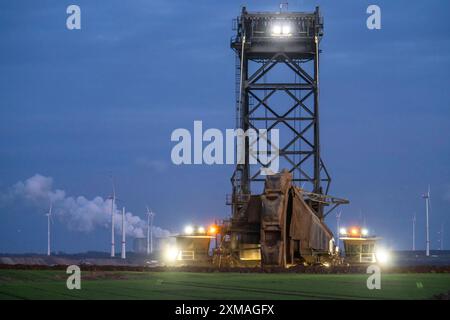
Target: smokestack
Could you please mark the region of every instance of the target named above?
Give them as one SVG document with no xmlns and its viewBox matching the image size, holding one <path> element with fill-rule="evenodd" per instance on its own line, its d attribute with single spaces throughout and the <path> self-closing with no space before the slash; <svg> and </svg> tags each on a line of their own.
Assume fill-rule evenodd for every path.
<svg viewBox="0 0 450 320">
<path fill-rule="evenodd" d="M 111 176 L 112 189 L 113 193 L 111 199 L 112 199 L 111 208 L 111 257 L 115 257 L 115 236 L 114 231 L 115 225 L 115 221 L 114 217 L 115 213 L 114 214 L 115 208 L 114 209 L 115 204 L 116 196 L 114 180 L 113 176 Z"/>
<path fill-rule="evenodd" d="M 152 254 L 153 252 L 153 219 L 155 214 L 147 207 L 146 206 L 147 212 L 147 255 Z"/>
<path fill-rule="evenodd" d="M 50 256 L 51 254 L 51 220 L 52 208 L 52 204 L 50 204 L 50 208 L 48 213 L 46 214 L 47 216 L 47 228 L 48 226 L 47 233 L 47 256 Z"/>
<path fill-rule="evenodd" d="M 126 259 L 126 242 L 125 225 L 125 207 L 123 207 L 122 212 L 122 240 L 121 257 L 122 259 Z"/>
<path fill-rule="evenodd" d="M 47 239 L 48 237 L 47 246 L 47 256 L 50 256 L 51 254 L 50 241 L 51 237 L 50 230 L 50 216 L 48 215 L 47 219 L 48 228 L 47 237 L 48 235 Z"/>
<path fill-rule="evenodd" d="M 148 207 L 147 209 L 147 216 L 148 214 L 147 219 L 147 246 L 146 251 L 148 256 L 150 253 L 150 215 L 148 211 Z"/>
</svg>

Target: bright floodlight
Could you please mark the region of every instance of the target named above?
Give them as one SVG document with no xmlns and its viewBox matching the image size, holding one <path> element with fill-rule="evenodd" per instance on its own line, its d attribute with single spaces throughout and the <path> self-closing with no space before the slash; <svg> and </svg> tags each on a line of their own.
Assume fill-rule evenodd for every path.
<svg viewBox="0 0 450 320">
<path fill-rule="evenodd" d="M 376 252 L 376 258 L 378 263 L 384 264 L 389 262 L 390 258 L 390 253 L 386 249 L 379 248 Z"/>
<path fill-rule="evenodd" d="M 290 25 L 283 25 L 282 30 L 282 34 L 285 35 L 289 35 L 291 31 Z"/>
<path fill-rule="evenodd" d="M 197 231 L 199 232 L 197 233 L 205 233 L 205 228 L 203 227 L 198 227 Z"/>
<path fill-rule="evenodd" d="M 179 250 L 175 247 L 167 247 L 165 251 L 165 259 L 168 261 L 175 261 L 177 259 L 179 252 Z"/>
<path fill-rule="evenodd" d="M 184 230 L 185 233 L 188 234 L 188 235 L 193 233 L 194 232 L 194 228 L 193 227 L 189 225 L 190 226 L 186 226 Z"/>
<path fill-rule="evenodd" d="M 216 234 L 217 232 L 217 227 L 213 225 L 209 227 L 208 232 L 210 234 Z"/>
<path fill-rule="evenodd" d="M 362 228 L 361 233 L 363 236 L 367 236 L 368 234 L 368 230 L 367 229 L 363 229 Z"/>
<path fill-rule="evenodd" d="M 346 228 L 340 228 L 340 234 L 342 235 L 346 235 L 347 233 L 347 232 Z"/>
<path fill-rule="evenodd" d="M 280 35 L 282 31 L 282 29 L 280 25 L 274 25 L 272 29 L 272 33 L 275 35 Z"/>
</svg>

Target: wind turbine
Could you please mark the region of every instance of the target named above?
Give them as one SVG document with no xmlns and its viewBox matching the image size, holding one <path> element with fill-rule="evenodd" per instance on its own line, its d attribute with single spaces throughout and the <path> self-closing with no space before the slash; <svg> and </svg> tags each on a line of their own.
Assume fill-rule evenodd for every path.
<svg viewBox="0 0 450 320">
<path fill-rule="evenodd" d="M 149 255 L 151 253 L 153 253 L 153 219 L 155 215 L 149 208 L 147 205 L 146 210 L 147 208 L 147 213 L 146 213 L 148 217 L 147 222 L 147 255 Z"/>
<path fill-rule="evenodd" d="M 415 234 L 416 218 L 416 214 L 414 213 L 412 220 L 412 249 L 413 251 L 417 250 L 415 248 Z"/>
<path fill-rule="evenodd" d="M 429 212 L 430 194 L 430 185 L 428 185 L 428 189 L 427 193 L 422 195 L 422 196 L 425 200 L 426 206 L 426 256 L 428 257 L 430 253 L 430 248 L 429 229 Z"/>
<path fill-rule="evenodd" d="M 123 207 L 122 210 L 122 240 L 121 257 L 122 259 L 126 259 L 126 242 L 125 225 L 125 207 Z"/>
<path fill-rule="evenodd" d="M 50 205 L 49 212 L 46 213 L 47 219 L 47 239 L 47 256 L 50 256 L 51 254 L 51 223 L 52 207 L 52 203 L 50 203 Z"/>
</svg>

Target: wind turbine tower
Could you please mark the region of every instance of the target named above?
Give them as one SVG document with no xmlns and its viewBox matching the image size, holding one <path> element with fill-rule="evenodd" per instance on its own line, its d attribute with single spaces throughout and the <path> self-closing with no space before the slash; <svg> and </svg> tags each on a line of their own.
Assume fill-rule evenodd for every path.
<svg viewBox="0 0 450 320">
<path fill-rule="evenodd" d="M 415 235 L 416 219 L 416 214 L 414 213 L 412 220 L 412 249 L 413 251 L 417 250 L 415 248 Z"/>
<path fill-rule="evenodd" d="M 430 186 L 428 186 L 428 190 L 426 194 L 423 194 L 423 198 L 425 199 L 426 209 L 426 256 L 428 257 L 430 253 L 430 248 L 429 229 L 429 211 L 430 193 Z"/>
<path fill-rule="evenodd" d="M 126 241 L 125 224 L 125 207 L 123 207 L 122 212 L 122 240 L 121 257 L 122 259 L 126 259 Z"/>
</svg>

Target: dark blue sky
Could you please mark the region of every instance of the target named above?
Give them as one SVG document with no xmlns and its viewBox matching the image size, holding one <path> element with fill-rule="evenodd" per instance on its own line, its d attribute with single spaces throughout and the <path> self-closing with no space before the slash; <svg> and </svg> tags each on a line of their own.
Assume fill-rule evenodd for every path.
<svg viewBox="0 0 450 320">
<path fill-rule="evenodd" d="M 228 44 L 232 35 L 231 20 L 240 13 L 241 1 L 132 0 L 128 1 L 39 1 L 7 0 L 0 3 L 0 191 L 5 194 L 11 186 L 38 173 L 53 178 L 55 187 L 65 190 L 69 196 L 104 197 L 110 193 L 109 171 L 116 176 L 118 195 L 130 211 L 143 217 L 146 202 L 157 212 L 156 225 L 176 232 L 189 222 L 205 224 L 228 215 L 229 207 L 225 206 L 225 194 L 230 192 L 231 166 L 173 166 L 170 159 L 172 129 L 193 127 L 193 120 L 203 120 L 204 128 L 234 128 L 234 55 Z M 289 1 L 291 11 L 309 11 L 319 4 L 325 19 L 325 35 L 322 41 L 321 73 L 322 153 L 333 178 L 331 194 L 350 199 L 351 204 L 343 208 L 342 224 L 360 223 L 363 215 L 368 226 L 395 248 L 411 248 L 411 218 L 414 212 L 418 215 L 417 248 L 424 248 L 424 202 L 420 196 L 430 183 L 432 194 L 431 229 L 432 249 L 437 247 L 438 232 L 442 223 L 446 224 L 445 246 L 450 246 L 450 89 L 450 26 L 448 1 Z M 0 205 L 0 252 L 45 251 L 46 231 L 45 209 L 16 202 Z M 70 252 L 84 250 L 106 250 L 110 247 L 107 227 L 86 233 L 70 229 L 64 223 L 56 221 L 54 249 Z M 382 30 L 371 31 L 366 28 L 366 7 L 372 3 L 380 5 L 382 12 Z M 78 4 L 82 11 L 82 31 L 66 30 L 66 9 L 69 4 Z M 245 1 L 249 11 L 277 11 L 279 1 Z M 334 230 L 335 220 L 333 215 L 327 221 Z"/>
</svg>

